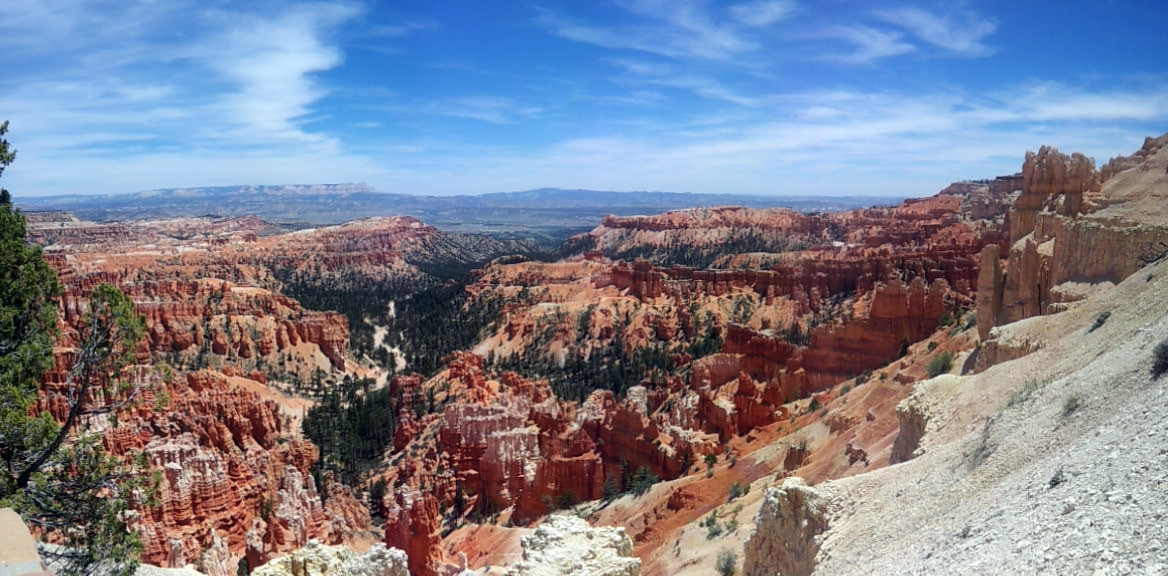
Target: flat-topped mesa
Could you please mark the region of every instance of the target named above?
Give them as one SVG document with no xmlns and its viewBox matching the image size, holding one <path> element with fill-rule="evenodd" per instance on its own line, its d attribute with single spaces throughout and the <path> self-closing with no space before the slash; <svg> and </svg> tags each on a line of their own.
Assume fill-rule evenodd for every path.
<svg viewBox="0 0 1168 576">
<path fill-rule="evenodd" d="M 1009 248 L 987 245 L 981 253 L 981 269 L 978 281 L 978 324 L 980 339 L 987 340 L 993 327 L 1041 314 L 1057 312 L 1085 296 L 1093 285 L 1113 285 L 1142 267 L 1146 259 L 1157 255 L 1168 241 L 1168 221 L 1164 217 L 1164 207 L 1168 201 L 1168 151 L 1168 135 L 1146 139 L 1143 147 L 1132 156 L 1114 158 L 1098 173 L 1092 160 L 1080 154 L 1065 155 L 1050 147 L 1042 147 L 1038 153 L 1028 153 L 1023 166 L 1021 193 L 1011 208 Z"/>
</svg>

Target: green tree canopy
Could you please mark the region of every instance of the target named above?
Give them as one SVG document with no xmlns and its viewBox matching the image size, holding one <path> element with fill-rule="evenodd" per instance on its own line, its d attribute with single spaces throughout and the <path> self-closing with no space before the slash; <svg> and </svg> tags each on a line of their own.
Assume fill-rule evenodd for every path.
<svg viewBox="0 0 1168 576">
<path fill-rule="evenodd" d="M 125 524 L 133 493 L 143 504 L 152 493 L 152 479 L 137 473 L 145 466 L 141 459 L 130 465 L 105 453 L 96 434 L 89 434 L 89 424 L 97 415 L 112 413 L 134 399 L 144 379 L 128 377 L 134 349 L 144 333 L 144 320 L 133 312 L 132 302 L 113 286 L 99 285 L 90 295 L 77 350 L 71 354 L 72 363 L 62 393 L 69 409 L 64 423 L 59 423 L 46 412 L 33 415 L 40 379 L 55 363 L 53 346 L 57 335 L 57 301 L 63 290 L 56 274 L 44 259 L 40 248 L 25 242 L 26 223 L 22 214 L 12 206 L 8 192 L 0 192 L 0 399 L 0 506 L 11 506 L 52 545 L 42 545 L 41 554 L 61 576 L 98 573 L 120 575 L 133 573 L 142 544 Z M 15 157 L 3 135 L 8 131 L 6 122 L 0 125 L 0 173 Z"/>
</svg>

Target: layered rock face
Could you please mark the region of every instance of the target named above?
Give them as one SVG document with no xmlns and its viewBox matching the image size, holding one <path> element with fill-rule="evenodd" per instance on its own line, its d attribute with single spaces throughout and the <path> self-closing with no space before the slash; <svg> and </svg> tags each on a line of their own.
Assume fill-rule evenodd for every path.
<svg viewBox="0 0 1168 576">
<path fill-rule="evenodd" d="M 1168 135 L 1148 140 L 1134 156 L 1112 159 L 1101 172 L 1095 170 L 1094 161 L 1079 154 L 1066 155 L 1051 147 L 1042 147 L 1038 153 L 1028 153 L 1023 167 L 1021 193 L 1010 208 L 1009 249 L 987 244 L 981 254 L 982 265 L 978 285 L 979 332 L 983 340 L 990 338 L 990 330 L 995 326 L 1065 309 L 1069 303 L 1083 298 L 1085 285 L 1115 284 L 1144 265 L 1142 258 L 1154 256 L 1168 240 L 1168 225 L 1162 217 L 1162 205 L 1168 197 L 1168 179 L 1163 168 L 1168 161 L 1164 146 L 1168 141 Z"/>
<path fill-rule="evenodd" d="M 609 218 L 591 234 L 602 249 L 635 251 L 690 242 L 699 245 L 725 238 L 726 230 L 748 222 L 776 235 L 787 225 L 792 238 L 817 239 L 821 244 L 776 254 L 730 254 L 721 263 L 726 269 L 662 267 L 645 260 L 609 262 L 600 251 L 558 264 L 523 263 L 493 265 L 484 270 L 471 293 L 512 299 L 521 288 L 538 301 L 534 307 L 509 305 L 500 331 L 475 348 L 477 354 L 498 358 L 546 354 L 549 361 L 563 366 L 575 357 L 587 358 L 618 344 L 629 354 L 638 349 L 657 348 L 675 354 L 674 366 L 692 365 L 690 382 L 658 391 L 658 406 L 668 397 L 697 411 L 678 410 L 676 417 L 650 418 L 662 436 L 675 436 L 670 427 L 716 433 L 724 439 L 776 421 L 781 404 L 824 390 L 845 379 L 893 361 L 906 345 L 930 334 L 944 317 L 955 318 L 971 305 L 980 266 L 978 255 L 984 246 L 1000 246 L 1005 236 L 1005 215 L 988 212 L 989 197 L 1002 206 L 1005 184 L 979 186 L 981 203 L 952 192 L 895 206 L 827 215 L 731 208 L 685 211 L 650 217 Z M 708 336 L 722 338 L 718 353 L 694 360 L 684 345 Z M 969 216 L 975 209 L 987 219 Z"/>
<path fill-rule="evenodd" d="M 745 546 L 743 572 L 744 576 L 770 576 L 776 574 L 788 576 L 808 576 L 813 572 L 821 536 L 828 528 L 827 511 L 828 499 L 797 477 L 789 477 L 780 486 L 769 488 L 755 519 L 755 528 Z"/>
<path fill-rule="evenodd" d="M 577 517 L 568 515 L 554 515 L 548 517 L 533 534 L 523 537 L 523 560 L 505 572 L 510 576 L 640 576 L 641 561 L 632 555 L 632 542 L 622 528 L 593 528 Z"/>
<path fill-rule="evenodd" d="M 319 456 L 316 447 L 299 436 L 299 430 L 274 402 L 261 400 L 257 394 L 242 389 L 243 381 L 207 371 L 181 376 L 173 382 L 164 383 L 104 433 L 106 450 L 119 456 L 134 451 L 144 452 L 151 467 L 162 470 L 158 507 L 139 510 L 131 525 L 143 536 L 143 562 L 172 567 L 198 562 L 208 571 L 221 569 L 223 574 L 233 573 L 236 559 L 246 555 L 251 566 L 258 566 L 274 554 L 304 546 L 313 537 L 338 545 L 357 530 L 369 528 L 370 516 L 349 489 L 336 483 L 328 487 L 329 497 L 324 505 L 310 471 Z M 207 557 L 206 552 L 218 546 L 223 549 L 219 556 Z"/>
<path fill-rule="evenodd" d="M 417 576 L 431 576 L 436 574 L 442 557 L 439 548 L 441 541 L 440 527 L 442 520 L 438 500 L 433 493 L 409 486 L 401 486 L 393 494 L 394 499 L 385 516 L 392 524 L 387 524 L 384 541 L 388 547 L 401 547 L 409 557 L 408 566 L 410 574 Z"/>
<path fill-rule="evenodd" d="M 507 372 L 501 382 L 484 378 L 481 358 L 462 353 L 449 368 L 426 385 L 439 389 L 436 403 L 446 403 L 446 396 L 462 400 L 446 405 L 442 413 L 425 416 L 401 451 L 403 459 L 388 471 L 397 487 L 384 504 L 384 515 L 392 521 L 385 534 L 385 543 L 408 551 L 412 574 L 438 574 L 449 561 L 440 550 L 442 525 L 451 519 L 450 509 L 457 515 L 483 514 L 508 509 L 512 522 L 527 523 L 568 502 L 601 499 L 606 476 L 620 477 L 619 459 L 625 459 L 626 466 L 645 466 L 657 470 L 676 470 L 679 458 L 659 446 L 662 436 L 648 417 L 644 396 L 632 390 L 628 401 L 617 403 L 610 392 L 595 392 L 582 407 L 553 397 L 545 382 L 530 382 Z M 414 409 L 407 399 L 400 408 L 403 419 Z"/>
</svg>

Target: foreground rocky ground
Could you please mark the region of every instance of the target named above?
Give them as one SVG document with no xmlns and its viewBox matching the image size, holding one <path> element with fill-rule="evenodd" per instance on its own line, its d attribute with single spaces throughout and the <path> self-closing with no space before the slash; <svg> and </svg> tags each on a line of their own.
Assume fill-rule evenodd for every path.
<svg viewBox="0 0 1168 576">
<path fill-rule="evenodd" d="M 827 501 L 826 530 L 816 562 L 818 574 L 907 574 L 1027 573 L 1162 574 L 1168 571 L 1168 447 L 1168 379 L 1151 377 L 1154 348 L 1168 337 L 1168 264 L 1161 263 L 1057 316 L 1039 317 L 1002 328 L 1041 341 L 1043 348 L 1027 357 L 999 364 L 975 376 L 947 376 L 916 385 L 924 411 L 931 415 L 918 459 L 894 467 L 819 486 Z M 1097 318 L 1111 312 L 1104 325 L 1090 332 Z"/>
</svg>

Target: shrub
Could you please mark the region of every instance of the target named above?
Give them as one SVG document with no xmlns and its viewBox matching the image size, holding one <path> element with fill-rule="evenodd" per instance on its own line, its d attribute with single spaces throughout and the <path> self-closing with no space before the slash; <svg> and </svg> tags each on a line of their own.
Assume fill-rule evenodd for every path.
<svg viewBox="0 0 1168 576">
<path fill-rule="evenodd" d="M 1046 383 L 1038 380 L 1029 380 L 1019 389 L 1012 394 L 1007 403 L 1006 407 L 1012 407 L 1020 404 L 1030 399 Z"/>
<path fill-rule="evenodd" d="M 1163 374 L 1168 371 L 1168 338 L 1158 344 L 1155 348 L 1154 353 L 1152 371 L 1152 375 L 1154 379 L 1158 379 Z"/>
<path fill-rule="evenodd" d="M 650 489 L 653 485 L 659 482 L 659 477 L 645 466 L 641 466 L 637 470 L 632 482 L 632 490 L 636 496 L 640 496 Z"/>
<path fill-rule="evenodd" d="M 1084 404 L 1082 397 L 1076 394 L 1072 394 L 1065 399 L 1062 410 L 1062 417 L 1068 417 L 1083 406 Z"/>
<path fill-rule="evenodd" d="M 721 576 L 731 576 L 735 573 L 737 561 L 737 555 L 735 551 L 728 549 L 723 549 L 718 553 L 715 564 L 715 568 Z"/>
<path fill-rule="evenodd" d="M 750 485 L 738 482 L 734 482 L 729 490 L 729 501 L 732 501 L 739 497 L 743 496 L 749 493 Z"/>
<path fill-rule="evenodd" d="M 370 497 L 370 508 L 373 515 L 380 516 L 380 512 L 383 500 L 387 494 L 388 490 L 388 481 L 384 478 L 380 478 L 371 485 L 369 497 Z"/>
<path fill-rule="evenodd" d="M 945 351 L 932 359 L 927 366 L 926 370 L 929 377 L 932 378 L 945 373 L 949 372 L 952 366 L 953 356 L 950 351 Z"/>
<path fill-rule="evenodd" d="M 1067 480 L 1065 476 L 1063 468 L 1060 467 L 1054 474 L 1049 481 L 1049 487 L 1054 488 L 1063 483 Z"/>
<path fill-rule="evenodd" d="M 611 500 L 620 494 L 616 479 L 612 476 L 608 476 L 605 480 L 602 487 L 603 493 L 604 500 Z"/>
<path fill-rule="evenodd" d="M 707 523 L 707 539 L 713 539 L 723 534 L 723 529 L 721 525 L 718 524 L 716 518 L 710 518 L 710 522 Z"/>
<path fill-rule="evenodd" d="M 567 490 L 558 495 L 557 500 L 558 508 L 563 509 L 568 509 L 576 506 L 579 502 L 579 498 L 575 492 L 571 490 Z"/>
<path fill-rule="evenodd" d="M 931 352 L 937 348 L 939 344 L 935 341 L 930 341 L 927 346 L 927 351 Z"/>
<path fill-rule="evenodd" d="M 1110 311 L 1104 311 L 1098 316 L 1092 326 L 1089 328 L 1088 333 L 1093 332 L 1102 326 L 1106 322 L 1110 315 Z"/>
</svg>

